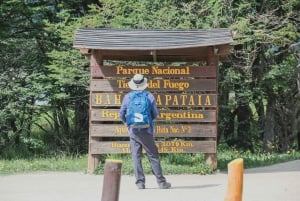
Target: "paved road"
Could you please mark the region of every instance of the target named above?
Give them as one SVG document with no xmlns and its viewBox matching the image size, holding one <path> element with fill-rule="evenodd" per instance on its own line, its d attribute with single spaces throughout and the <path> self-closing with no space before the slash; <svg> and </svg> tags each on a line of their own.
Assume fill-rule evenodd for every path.
<svg viewBox="0 0 300 201">
<path fill-rule="evenodd" d="M 12 175 L 0 176 L 0 201 L 100 201 L 102 193 L 103 175 L 92 175 L 75 172 L 40 172 L 38 173 L 16 174 Z M 172 183 L 173 188 L 169 189 L 158 189 L 153 175 L 147 175 L 147 185 L 145 190 L 137 190 L 132 176 L 122 176 L 119 197 L 119 201 L 217 201 L 223 201 L 225 197 L 227 188 L 227 173 L 220 173 L 213 175 L 208 175 L 204 176 L 198 175 L 166 175 L 167 179 Z M 244 180 L 243 201 L 300 201 L 300 160 L 289 162 L 261 168 L 249 169 L 245 170 L 244 175 Z"/>
</svg>

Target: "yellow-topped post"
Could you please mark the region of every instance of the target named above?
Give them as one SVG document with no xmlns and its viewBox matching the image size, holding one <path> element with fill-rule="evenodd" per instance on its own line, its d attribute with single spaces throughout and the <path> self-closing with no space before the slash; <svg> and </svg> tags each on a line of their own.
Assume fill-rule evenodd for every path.
<svg viewBox="0 0 300 201">
<path fill-rule="evenodd" d="M 238 158 L 228 163 L 228 183 L 227 194 L 225 198 L 225 201 L 242 201 L 243 185 L 243 168 L 244 170 L 243 160 L 242 158 Z"/>
</svg>

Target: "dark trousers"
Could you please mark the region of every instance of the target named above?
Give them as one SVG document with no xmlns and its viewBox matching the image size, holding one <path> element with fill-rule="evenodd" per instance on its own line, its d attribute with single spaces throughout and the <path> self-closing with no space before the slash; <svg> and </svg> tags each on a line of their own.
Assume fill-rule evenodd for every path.
<svg viewBox="0 0 300 201">
<path fill-rule="evenodd" d="M 142 155 L 143 157 L 142 149 L 144 148 L 152 168 L 152 171 L 156 178 L 158 184 L 166 182 L 166 180 L 164 176 L 163 175 L 158 152 L 156 145 L 155 146 L 154 136 L 150 134 L 130 134 L 130 144 L 131 154 L 133 159 L 134 165 L 134 172 L 136 179 L 136 184 L 141 183 L 145 184 L 145 176 L 143 171 L 142 162 Z"/>
</svg>

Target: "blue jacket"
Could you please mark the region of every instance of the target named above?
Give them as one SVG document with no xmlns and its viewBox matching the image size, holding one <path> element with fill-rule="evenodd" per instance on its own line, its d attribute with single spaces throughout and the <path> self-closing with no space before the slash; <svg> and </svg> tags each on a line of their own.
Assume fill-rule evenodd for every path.
<svg viewBox="0 0 300 201">
<path fill-rule="evenodd" d="M 151 93 L 148 91 L 140 91 L 140 93 L 148 93 L 148 97 L 150 101 L 151 105 L 151 116 L 152 120 L 149 128 L 135 129 L 128 127 L 129 133 L 132 134 L 144 133 L 153 134 L 154 132 L 154 125 L 153 120 L 157 117 L 158 113 L 157 104 L 155 98 L 152 93 Z M 126 122 L 126 113 L 129 103 L 129 93 L 128 93 L 124 96 L 121 107 L 119 112 L 121 121 L 125 124 Z"/>
</svg>

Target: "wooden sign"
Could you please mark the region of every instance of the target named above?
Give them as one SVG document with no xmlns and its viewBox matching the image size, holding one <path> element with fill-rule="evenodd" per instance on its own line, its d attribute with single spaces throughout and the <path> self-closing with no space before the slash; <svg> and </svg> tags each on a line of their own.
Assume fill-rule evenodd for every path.
<svg viewBox="0 0 300 201">
<path fill-rule="evenodd" d="M 208 153 L 216 153 L 216 141 L 181 141 L 177 140 L 179 141 L 159 141 L 155 143 L 158 148 L 159 153 L 197 153 L 201 152 Z M 90 144 L 91 155 L 92 154 L 96 154 L 117 153 L 130 153 L 130 146 L 129 142 L 123 141 L 99 141 L 95 142 L 95 141 Z"/>
<path fill-rule="evenodd" d="M 111 38 L 116 37 L 114 41 L 103 39 L 97 47 L 88 44 L 92 41 L 87 40 L 82 42 L 80 38 L 77 46 L 90 62 L 90 88 L 89 123 L 90 127 L 89 134 L 89 146 L 88 169 L 91 174 L 101 159 L 99 155 L 115 153 L 130 153 L 130 143 L 127 128 L 122 123 L 119 116 L 119 109 L 126 93 L 130 91 L 128 83 L 135 74 L 143 74 L 148 80 L 148 90 L 153 93 L 160 113 L 155 121 L 154 137 L 163 138 L 170 140 L 176 138 L 176 141 L 157 141 L 156 145 L 160 153 L 205 153 L 205 160 L 213 169 L 217 169 L 217 130 L 218 92 L 217 76 L 218 72 L 218 60 L 224 60 L 229 55 L 232 38 L 229 30 L 222 29 L 206 33 L 205 31 L 191 32 L 183 31 L 178 39 L 185 38 L 181 42 L 186 44 L 180 45 L 179 41 L 176 48 L 166 45 L 161 50 L 161 46 L 147 46 L 134 49 L 134 45 L 127 44 L 128 49 L 124 49 L 125 45 L 137 34 L 133 32 L 128 37 L 121 32 L 104 32 L 110 34 Z M 79 29 L 79 36 L 86 38 L 92 34 L 97 41 L 97 30 L 83 30 Z M 200 35 L 199 40 L 204 39 L 203 45 L 189 44 L 187 38 L 195 38 L 195 34 Z M 157 62 L 167 62 L 172 65 L 181 61 L 185 66 L 156 66 Z M 210 35 L 217 32 L 216 41 L 220 35 L 227 40 L 216 45 L 214 40 Z M 150 31 L 142 34 L 148 34 L 150 39 L 154 39 L 160 32 Z M 107 60 L 118 61 L 118 65 L 108 66 L 102 66 Z M 113 42 L 114 49 L 109 49 L 100 44 Z M 133 66 L 136 60 L 141 65 L 146 62 L 150 66 Z M 122 66 L 129 62 L 131 62 L 131 66 Z M 211 38 L 206 42 L 205 38 Z"/>
<path fill-rule="evenodd" d="M 186 107 L 184 106 L 191 107 L 216 107 L 217 105 L 217 98 L 216 94 L 184 93 L 154 93 L 154 94 L 157 104 L 158 107 Z M 105 106 L 105 107 L 110 106 L 120 106 L 124 97 L 126 93 L 99 93 L 93 92 L 90 97 L 91 101 L 91 105 L 94 107 Z"/>
<path fill-rule="evenodd" d="M 156 137 L 216 137 L 217 135 L 217 128 L 216 124 L 212 125 L 202 124 L 155 124 L 154 132 Z M 129 136 L 127 127 L 126 127 L 122 124 L 91 124 L 90 127 L 90 135 L 93 137 L 127 137 Z"/>
<path fill-rule="evenodd" d="M 214 110 L 205 110 L 201 111 L 197 110 L 160 110 L 159 114 L 156 120 L 156 121 L 171 122 L 207 122 L 213 123 L 211 122 L 216 122 L 216 111 Z M 108 121 L 120 121 L 119 113 L 119 109 L 91 109 L 90 118 L 91 121 L 99 121 L 103 122 Z"/>
<path fill-rule="evenodd" d="M 193 91 L 215 91 L 217 90 L 216 85 L 216 79 L 153 79 L 148 81 L 148 89 L 151 91 L 186 91 L 184 92 Z M 128 91 L 130 90 L 128 86 L 128 79 L 119 79 L 113 80 L 101 79 L 97 80 L 93 79 L 95 80 L 91 80 L 90 86 L 90 90 L 93 91 L 103 92 L 122 91 Z"/>
<path fill-rule="evenodd" d="M 142 74 L 148 77 L 161 77 L 159 76 L 168 77 L 189 77 L 208 78 L 206 77 L 215 78 L 216 76 L 216 67 L 214 66 L 186 66 L 120 66 L 91 66 L 91 76 L 94 77 L 107 77 L 105 78 L 112 77 L 131 77 L 136 74 Z"/>
</svg>

